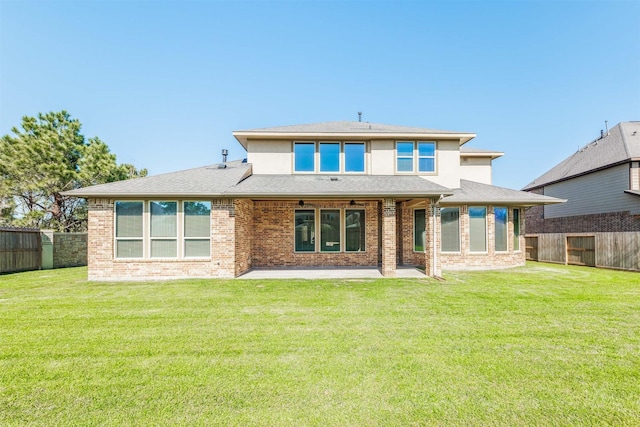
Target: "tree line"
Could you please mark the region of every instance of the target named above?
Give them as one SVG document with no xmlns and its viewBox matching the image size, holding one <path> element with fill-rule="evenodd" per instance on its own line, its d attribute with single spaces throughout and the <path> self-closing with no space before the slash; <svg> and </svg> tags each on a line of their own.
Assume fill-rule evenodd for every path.
<svg viewBox="0 0 640 427">
<path fill-rule="evenodd" d="M 10 226 L 49 229 L 66 232 L 85 231 L 87 226 L 87 205 L 84 199 L 66 196 L 62 192 L 87 186 L 146 176 L 147 169 L 137 169 L 133 164 L 118 164 L 115 156 L 104 142 L 97 137 L 86 138 L 81 132 L 81 123 L 64 110 L 59 112 L 40 113 L 35 117 L 23 117 L 19 128 L 13 127 L 10 134 L 4 135 L 0 140 L 0 226 Z"/>
</svg>

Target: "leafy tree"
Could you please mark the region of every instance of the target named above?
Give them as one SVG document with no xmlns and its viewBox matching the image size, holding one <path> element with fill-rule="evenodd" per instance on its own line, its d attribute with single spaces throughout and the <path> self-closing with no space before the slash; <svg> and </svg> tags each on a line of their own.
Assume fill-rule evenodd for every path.
<svg viewBox="0 0 640 427">
<path fill-rule="evenodd" d="M 138 170 L 131 164 L 117 164 L 115 155 L 110 152 L 106 144 L 96 137 L 87 139 L 81 133 L 81 124 L 64 110 L 59 112 L 39 113 L 37 117 L 23 117 L 20 129 L 12 127 L 12 135 L 5 135 L 0 140 L 0 221 L 10 225 L 54 229 L 60 231 L 77 231 L 86 229 L 86 205 L 84 200 L 62 195 L 62 192 L 81 187 L 143 176 L 148 172 L 144 169 Z"/>
</svg>

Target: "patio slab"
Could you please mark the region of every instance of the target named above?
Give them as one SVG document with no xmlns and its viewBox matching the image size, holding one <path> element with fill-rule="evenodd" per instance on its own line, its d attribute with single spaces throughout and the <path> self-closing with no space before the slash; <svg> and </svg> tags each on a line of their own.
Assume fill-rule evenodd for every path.
<svg viewBox="0 0 640 427">
<path fill-rule="evenodd" d="M 296 267 L 292 268 L 254 268 L 237 278 L 239 279 L 285 279 L 289 278 L 302 279 L 342 279 L 361 278 L 378 279 L 383 277 L 378 268 L 374 267 L 311 267 L 299 268 Z M 406 266 L 401 266 L 396 269 L 396 278 L 412 278 L 423 279 L 427 278 L 424 272 L 414 267 Z"/>
</svg>

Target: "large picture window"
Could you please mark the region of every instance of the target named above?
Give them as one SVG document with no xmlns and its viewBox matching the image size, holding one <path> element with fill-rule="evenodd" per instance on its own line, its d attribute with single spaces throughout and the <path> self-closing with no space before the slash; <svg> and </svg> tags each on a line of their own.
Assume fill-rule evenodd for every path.
<svg viewBox="0 0 640 427">
<path fill-rule="evenodd" d="M 340 210 L 321 210 L 320 212 L 321 222 L 320 251 L 325 252 L 340 252 Z"/>
<path fill-rule="evenodd" d="M 507 213 L 508 211 L 506 207 L 494 207 L 494 219 L 495 229 L 494 233 L 495 237 L 495 250 L 500 252 L 504 252 L 508 250 L 508 220 Z"/>
<path fill-rule="evenodd" d="M 150 256 L 153 258 L 175 258 L 177 255 L 177 202 L 172 202 L 152 201 L 150 204 L 150 236 L 151 240 L 150 249 Z"/>
<path fill-rule="evenodd" d="M 441 250 L 444 252 L 460 252 L 460 231 L 459 208 L 441 208 Z"/>
<path fill-rule="evenodd" d="M 361 209 L 350 209 L 345 211 L 345 250 L 348 252 L 358 252 L 365 251 L 365 210 Z"/>
<path fill-rule="evenodd" d="M 345 172 L 349 173 L 365 172 L 365 143 L 344 143 Z"/>
<path fill-rule="evenodd" d="M 139 201 L 117 201 L 115 204 L 115 214 L 116 258 L 143 258 L 143 202 Z"/>
<path fill-rule="evenodd" d="M 487 232 L 486 225 L 486 207 L 469 207 L 469 226 L 470 252 L 487 252 L 486 240 L 487 242 L 486 236 Z"/>
<path fill-rule="evenodd" d="M 138 201 L 115 201 L 115 258 L 209 258 L 211 254 L 211 201 L 150 201 L 146 202 Z"/>
<path fill-rule="evenodd" d="M 364 142 L 356 142 L 322 141 L 318 142 L 308 141 L 298 141 L 293 143 L 294 165 L 294 172 L 311 173 L 365 173 L 365 162 L 366 146 Z"/>
<path fill-rule="evenodd" d="M 311 142 L 294 142 L 294 168 L 295 172 L 314 172 L 315 168 L 315 143 Z"/>
<path fill-rule="evenodd" d="M 315 210 L 295 210 L 295 252 L 311 252 L 315 251 Z"/>
<path fill-rule="evenodd" d="M 516 208 L 514 209 L 513 210 L 513 225 L 514 235 L 513 250 L 515 251 L 519 251 L 520 249 L 520 209 Z"/>
<path fill-rule="evenodd" d="M 340 172 L 340 142 L 322 142 L 319 144 L 320 164 L 320 172 Z"/>
<path fill-rule="evenodd" d="M 425 252 L 426 236 L 426 224 L 425 217 L 426 213 L 425 209 L 415 209 L 414 212 L 414 252 Z"/>
<path fill-rule="evenodd" d="M 184 254 L 185 258 L 198 257 L 210 257 L 211 245 L 211 203 L 202 201 L 190 201 L 184 203 Z"/>
</svg>

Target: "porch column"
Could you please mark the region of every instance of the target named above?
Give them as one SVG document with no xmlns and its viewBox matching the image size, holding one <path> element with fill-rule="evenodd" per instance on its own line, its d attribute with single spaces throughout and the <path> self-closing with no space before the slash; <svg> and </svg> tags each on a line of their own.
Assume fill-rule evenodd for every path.
<svg viewBox="0 0 640 427">
<path fill-rule="evenodd" d="M 425 271 L 428 276 L 437 277 L 441 277 L 441 261 L 440 259 L 441 237 L 440 209 L 438 199 L 428 199 L 426 204 L 425 215 Z"/>
<path fill-rule="evenodd" d="M 394 277 L 396 273 L 396 208 L 395 199 L 383 199 L 382 204 L 382 212 L 381 219 L 382 225 L 381 229 L 382 235 L 382 244 L 381 253 L 382 251 L 381 274 L 385 277 Z"/>
</svg>

